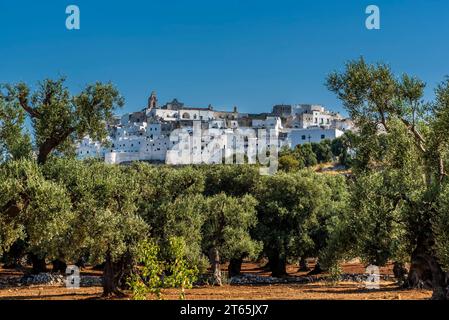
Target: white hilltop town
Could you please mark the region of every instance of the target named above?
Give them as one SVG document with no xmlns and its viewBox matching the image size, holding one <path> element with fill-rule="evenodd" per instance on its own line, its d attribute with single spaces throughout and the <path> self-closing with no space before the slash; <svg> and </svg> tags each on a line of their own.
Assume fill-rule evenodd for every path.
<svg viewBox="0 0 449 320">
<path fill-rule="evenodd" d="M 148 100 L 148 104 L 143 110 L 114 117 L 107 125 L 109 134 L 106 145 L 87 137 L 78 143 L 76 152 L 79 159 L 94 158 L 102 158 L 105 162 L 113 164 L 128 163 L 134 161 L 144 161 L 171 164 L 180 164 L 178 143 L 173 137 L 173 132 L 181 131 L 191 135 L 195 129 L 202 131 L 201 142 L 201 154 L 207 148 L 210 155 L 205 162 L 210 163 L 222 163 L 226 156 L 227 149 L 239 147 L 234 139 L 231 143 L 229 137 L 234 137 L 237 132 L 243 133 L 246 138 L 241 140 L 241 146 L 246 153 L 250 140 L 258 147 L 262 138 L 259 132 L 266 131 L 271 133 L 263 136 L 268 146 L 275 141 L 277 148 L 287 147 L 292 148 L 305 143 L 316 143 L 326 139 L 332 140 L 342 135 L 345 131 L 354 129 L 354 125 L 351 119 L 345 118 L 338 113 L 327 110 L 322 105 L 308 104 L 289 104 L 275 105 L 270 113 L 251 114 L 239 112 L 236 106 L 230 111 L 222 111 L 216 110 L 210 105 L 204 108 L 187 106 L 176 99 L 163 105 L 159 105 L 156 93 L 152 92 Z M 269 139 L 274 133 L 276 140 Z M 257 134 L 247 134 L 248 130 Z M 199 144 L 194 149 L 200 150 Z"/>
</svg>

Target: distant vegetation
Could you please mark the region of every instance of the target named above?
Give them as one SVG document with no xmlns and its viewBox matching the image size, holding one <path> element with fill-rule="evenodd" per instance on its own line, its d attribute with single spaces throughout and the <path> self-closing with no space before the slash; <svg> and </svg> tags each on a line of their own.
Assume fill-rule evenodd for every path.
<svg viewBox="0 0 449 320">
<path fill-rule="evenodd" d="M 319 143 L 307 143 L 302 145 L 298 145 L 293 149 L 284 146 L 280 151 L 279 156 L 279 169 L 286 172 L 295 171 L 301 169 L 313 167 L 319 164 L 334 162 L 348 168 L 352 167 L 351 166 L 352 157 L 351 153 L 355 145 L 356 135 L 350 131 L 347 131 L 341 136 L 333 140 L 323 140 Z"/>
</svg>

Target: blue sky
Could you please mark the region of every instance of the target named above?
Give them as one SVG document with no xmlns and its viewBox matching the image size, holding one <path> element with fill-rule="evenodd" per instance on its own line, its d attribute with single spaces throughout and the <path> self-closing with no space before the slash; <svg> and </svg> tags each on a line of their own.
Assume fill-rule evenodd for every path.
<svg viewBox="0 0 449 320">
<path fill-rule="evenodd" d="M 341 104 L 324 86 L 325 77 L 330 71 L 341 68 L 347 60 L 363 56 L 369 61 L 383 61 L 389 63 L 397 73 L 408 72 L 419 76 L 428 83 L 427 98 L 432 99 L 432 88 L 449 73 L 449 0 L 408 1 L 392 0 L 317 0 L 313 1 L 293 0 L 266 1 L 262 0 L 189 0 L 107 1 L 103 0 L 41 1 L 0 1 L 0 82 L 24 81 L 31 84 L 48 77 L 67 76 L 70 88 L 76 93 L 87 83 L 98 81 L 112 81 L 126 98 L 126 111 L 136 110 L 144 106 L 151 91 L 156 89 L 160 102 L 165 102 L 175 97 L 189 105 L 202 106 L 212 105 L 229 109 L 236 104 L 241 112 L 265 112 L 278 103 L 321 103 L 332 109 L 341 111 Z M 77 4 L 81 11 L 81 30 L 69 31 L 65 28 L 65 7 L 70 4 Z M 365 25 L 365 8 L 370 4 L 379 5 L 381 12 L 381 30 L 366 30 Z"/>
</svg>

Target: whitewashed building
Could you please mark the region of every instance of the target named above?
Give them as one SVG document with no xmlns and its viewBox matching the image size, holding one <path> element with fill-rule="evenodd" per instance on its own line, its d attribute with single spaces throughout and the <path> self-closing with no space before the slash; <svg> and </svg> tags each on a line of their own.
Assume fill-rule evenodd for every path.
<svg viewBox="0 0 449 320">
<path fill-rule="evenodd" d="M 291 129 L 288 134 L 288 141 L 287 145 L 291 148 L 295 148 L 298 145 L 302 145 L 308 143 L 319 143 L 322 141 L 327 139 L 330 140 L 336 139 L 345 133 L 339 129 L 333 128 L 310 127 L 305 129 Z"/>
<path fill-rule="evenodd" d="M 115 164 L 136 161 L 147 161 L 171 164 L 180 164 L 184 161 L 214 163 L 222 163 L 232 152 L 243 153 L 263 145 L 268 148 L 272 145 L 277 147 L 288 146 L 292 148 L 299 144 L 319 142 L 325 139 L 334 139 L 342 135 L 344 131 L 353 129 L 352 120 L 341 117 L 338 113 L 329 111 L 319 105 L 280 105 L 273 107 L 273 112 L 252 115 L 239 113 L 235 106 L 232 111 L 217 111 L 210 105 L 204 108 L 189 107 L 175 99 L 161 106 L 158 105 L 156 93 L 152 92 L 147 107 L 140 111 L 113 118 L 113 123 L 108 124 L 109 135 L 107 144 L 103 145 L 87 137 L 78 142 L 77 152 L 78 158 L 83 159 L 91 157 L 102 158 L 108 163 Z M 182 139 L 189 142 L 179 148 Z M 277 137 L 275 143 L 272 136 L 263 132 L 268 132 Z M 179 138 L 173 139 L 174 134 L 179 132 Z M 194 134 L 201 132 L 199 136 Z"/>
</svg>

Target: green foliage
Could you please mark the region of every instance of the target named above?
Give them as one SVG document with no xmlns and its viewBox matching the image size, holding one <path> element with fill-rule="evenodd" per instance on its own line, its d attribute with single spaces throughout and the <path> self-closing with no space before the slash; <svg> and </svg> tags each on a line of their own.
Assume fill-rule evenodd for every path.
<svg viewBox="0 0 449 320">
<path fill-rule="evenodd" d="M 431 131 L 429 134 L 433 142 L 432 146 L 435 151 L 428 159 L 432 165 L 438 167 L 439 171 L 449 166 L 449 140 L 447 136 L 449 129 L 449 78 L 448 78 L 436 88 L 436 97 L 435 102 L 432 107 L 435 116 L 431 121 Z M 449 229 L 448 225 L 449 221 L 448 199 L 449 199 L 448 177 L 445 176 L 443 185 L 441 186 L 437 204 L 437 214 L 433 228 L 436 235 L 436 249 L 439 260 L 447 272 L 449 269 Z M 442 162 L 438 164 L 438 158 Z"/>
<path fill-rule="evenodd" d="M 440 262 L 443 266 L 447 273 L 449 270 L 449 211 L 449 185 L 445 185 L 439 197 L 438 206 L 437 205 L 439 215 L 437 215 L 435 223 L 433 226 L 436 237 L 436 243 L 435 248 L 437 252 Z"/>
<path fill-rule="evenodd" d="M 154 167 L 144 163 L 135 163 L 129 171 L 135 173 L 139 190 L 139 211 L 150 226 L 153 233 L 162 234 L 158 229 L 164 225 L 165 215 L 160 212 L 160 207 L 172 202 L 179 197 L 186 196 L 192 196 L 203 193 L 204 189 L 204 177 L 201 171 L 189 166 L 180 168 L 162 167 Z"/>
<path fill-rule="evenodd" d="M 73 222 L 71 231 L 68 235 L 70 240 L 70 252 L 67 258 L 76 259 L 88 253 L 91 263 L 102 263 L 107 253 L 111 255 L 112 261 L 117 261 L 126 253 L 132 251 L 135 245 L 147 236 L 147 226 L 137 213 L 137 208 L 138 191 L 135 176 L 126 172 L 125 167 L 113 166 L 94 161 L 90 162 L 84 162 L 68 159 L 56 159 L 45 165 L 45 171 L 48 178 L 66 186 L 69 191 L 74 212 L 76 216 Z"/>
<path fill-rule="evenodd" d="M 337 230 L 339 237 L 333 238 L 334 243 L 328 248 L 335 254 L 341 253 L 346 258 L 360 257 L 369 264 L 384 265 L 391 259 L 398 261 L 403 260 L 407 253 L 404 243 L 407 233 L 403 216 L 404 212 L 407 208 L 407 204 L 399 195 L 395 198 L 390 195 L 398 187 L 397 183 L 403 182 L 398 178 L 399 172 L 383 172 L 359 176 L 351 188 L 350 207 L 338 217 L 342 220 L 336 225 L 343 230 Z"/>
<path fill-rule="evenodd" d="M 162 275 L 165 267 L 162 261 L 159 260 L 159 247 L 153 242 L 146 240 L 139 244 L 136 254 L 138 263 L 141 267 L 138 272 L 132 274 L 128 281 L 134 300 L 146 300 L 149 293 L 150 294 L 154 294 L 158 299 L 162 298 L 161 290 L 163 285 Z"/>
<path fill-rule="evenodd" d="M 133 273 L 128 280 L 128 282 L 135 300 L 146 300 L 149 294 L 155 295 L 157 299 L 162 299 L 162 288 L 180 288 L 180 299 L 185 299 L 185 289 L 191 289 L 197 277 L 198 269 L 190 267 L 186 259 L 185 243 L 183 238 L 173 237 L 169 239 L 169 246 L 170 260 L 164 260 L 161 256 L 159 248 L 153 241 L 145 240 L 140 244 L 137 251 L 137 261 L 141 266 L 138 271 Z"/>
<path fill-rule="evenodd" d="M 333 160 L 333 156 L 331 148 L 331 141 L 327 139 L 325 140 L 324 140 L 319 143 L 312 143 L 311 146 L 314 153 L 316 157 L 318 163 L 325 163 L 330 162 Z"/>
<path fill-rule="evenodd" d="M 310 167 L 315 166 L 318 162 L 316 155 L 313 150 L 311 144 L 305 144 L 303 145 L 297 145 L 295 150 L 294 152 L 297 156 L 297 158 L 300 162 L 304 164 L 304 167 Z"/>
<path fill-rule="evenodd" d="M 202 272 L 206 271 L 208 264 L 206 257 L 202 254 L 202 235 L 201 230 L 206 218 L 204 210 L 203 212 L 205 199 L 202 195 L 194 195 L 189 197 L 185 196 L 179 197 L 172 202 L 163 205 L 160 209 L 160 213 L 165 215 L 163 227 L 161 225 L 162 233 L 152 233 L 153 237 L 157 240 L 161 248 L 164 257 L 168 259 L 171 253 L 172 247 L 170 243 L 174 237 L 183 239 L 187 244 L 184 249 L 186 251 L 187 261 L 190 267 L 199 269 Z"/>
<path fill-rule="evenodd" d="M 7 129 L 7 135 L 11 136 L 12 131 L 20 131 L 19 136 L 27 146 L 31 140 L 28 135 L 22 136 L 22 128 L 24 113 L 32 121 L 34 139 L 38 153 L 37 157 L 40 164 L 46 163 L 48 155 L 54 152 L 73 155 L 76 139 L 80 139 L 88 135 L 95 140 L 104 142 L 107 135 L 105 122 L 112 117 L 114 109 L 123 105 L 124 100 L 112 84 L 103 84 L 98 82 L 87 86 L 82 92 L 77 95 L 72 96 L 65 84 L 65 78 L 56 80 L 47 79 L 38 84 L 36 91 L 32 94 L 29 87 L 24 83 L 19 83 L 15 85 L 5 85 L 5 93 L 1 95 L 0 100 L 6 100 L 10 109 L 6 114 L 6 124 L 9 118 L 15 118 L 19 120 L 13 129 Z M 11 143 L 10 139 L 6 139 L 10 150 L 15 150 L 16 145 Z M 5 117 L 0 114 L 0 119 Z"/>
<path fill-rule="evenodd" d="M 25 205 L 25 203 L 21 203 L 16 206 L 16 210 L 7 212 L 4 211 L 7 205 L 16 198 L 18 198 L 18 192 L 25 189 L 21 180 L 15 178 L 10 171 L 15 168 L 12 163 L 6 167 L 4 163 L 0 165 L 0 207 L 2 210 L 0 213 L 0 255 L 4 252 L 8 250 L 15 241 L 21 238 L 25 238 L 25 232 L 24 227 L 20 220 L 19 212 Z"/>
<path fill-rule="evenodd" d="M 258 168 L 253 165 L 213 165 L 211 166 L 206 166 L 202 168 L 205 176 L 204 195 L 209 196 L 219 194 L 223 192 L 228 195 L 238 197 L 253 193 L 260 179 L 260 174 Z"/>
<path fill-rule="evenodd" d="M 276 256 L 285 261 L 290 258 L 296 258 L 316 253 L 326 244 L 328 223 L 336 213 L 343 209 L 347 197 L 345 187 L 345 182 L 341 178 L 315 174 L 310 171 L 306 170 L 295 173 L 281 173 L 265 178 L 258 191 L 257 198 L 259 202 L 258 215 L 257 238 L 262 240 L 264 244 L 264 252 L 270 257 Z"/>
<path fill-rule="evenodd" d="M 297 145 L 294 150 L 288 148 L 284 148 L 280 150 L 279 157 L 279 166 L 280 170 L 288 172 L 290 171 L 294 171 L 308 167 L 312 167 L 318 164 L 317 156 L 312 148 L 311 144 L 308 143 L 303 145 Z"/>
<path fill-rule="evenodd" d="M 361 256 L 364 260 L 379 264 L 385 264 L 387 260 L 408 261 L 412 262 L 411 284 L 417 285 L 419 280 L 426 281 L 425 277 L 431 277 L 435 298 L 444 298 L 447 285 L 440 265 L 447 268 L 447 216 L 445 212 L 448 156 L 449 152 L 447 134 L 449 114 L 449 81 L 445 81 L 435 89 L 435 102 L 427 103 L 422 101 L 425 84 L 417 78 L 405 74 L 397 78 L 386 64 L 368 64 L 362 59 L 348 62 L 344 71 L 332 73 L 327 80 L 327 87 L 338 96 L 359 128 L 353 147 L 355 154 L 352 164 L 355 182 L 351 188 L 350 210 L 337 218 L 336 226 L 332 231 L 329 246 L 322 254 L 328 265 L 349 255 Z"/>
<path fill-rule="evenodd" d="M 153 167 L 147 164 L 139 163 L 128 169 L 129 173 L 135 176 L 138 196 L 137 203 L 139 215 L 144 219 L 150 230 L 151 235 L 161 249 L 162 254 L 167 258 L 169 249 L 169 238 L 174 237 L 181 237 L 186 241 L 189 261 L 191 265 L 203 271 L 207 268 L 207 262 L 201 251 L 201 228 L 204 222 L 204 215 L 200 209 L 203 201 L 202 194 L 204 190 L 204 175 L 200 170 L 190 167 L 179 168 L 161 167 Z"/>
<path fill-rule="evenodd" d="M 341 136 L 331 141 L 331 150 L 334 157 L 338 159 L 339 163 L 347 167 L 351 167 L 353 160 L 353 153 L 357 139 L 357 135 L 351 132 L 352 131 L 347 131 Z"/>
<path fill-rule="evenodd" d="M 287 172 L 292 172 L 296 171 L 300 169 L 300 162 L 292 155 L 281 155 L 278 160 L 279 166 L 279 170 L 281 170 Z"/>
<path fill-rule="evenodd" d="M 9 161 L 0 166 L 0 208 L 5 208 L 0 214 L 0 223 L 4 226 L 0 230 L 1 248 L 6 251 L 13 242 L 19 239 L 27 239 L 27 251 L 40 256 L 45 254 L 54 258 L 60 255 L 66 242 L 67 233 L 74 218 L 69 197 L 65 187 L 44 178 L 40 169 L 33 161 L 25 160 Z"/>
<path fill-rule="evenodd" d="M 327 86 L 330 91 L 334 92 L 343 103 L 349 114 L 359 125 L 365 122 L 370 122 L 376 125 L 380 124 L 387 127 L 387 119 L 390 114 L 403 114 L 400 103 L 398 103 L 398 82 L 387 65 L 383 64 L 371 65 L 366 63 L 363 58 L 358 60 L 347 62 L 345 71 L 340 73 L 336 72 L 330 74 L 327 79 Z M 417 83 L 418 94 L 414 100 L 419 99 L 422 95 L 422 83 Z M 406 91 L 404 91 L 404 96 L 406 95 Z"/>
<path fill-rule="evenodd" d="M 10 159 L 30 158 L 32 150 L 30 136 L 25 131 L 25 113 L 22 109 L 18 108 L 14 101 L 9 101 L 7 98 L 3 97 L 2 90 L 0 90 L 0 162 Z"/>
<path fill-rule="evenodd" d="M 259 253 L 260 247 L 259 243 L 253 240 L 250 235 L 251 228 L 255 227 L 257 220 L 255 208 L 257 202 L 252 196 L 248 195 L 238 198 L 232 197 L 222 193 L 211 197 L 205 198 L 203 210 L 206 219 L 202 228 L 202 232 L 203 238 L 202 242 L 203 249 L 207 252 L 211 248 L 216 248 L 219 252 L 222 261 L 228 261 L 232 258 L 240 258 L 243 256 L 254 257 Z"/>
<path fill-rule="evenodd" d="M 195 280 L 197 279 L 198 271 L 195 267 L 190 267 L 188 262 L 186 258 L 186 245 L 185 241 L 181 238 L 177 237 L 172 237 L 169 242 L 170 246 L 170 250 L 171 258 L 170 262 L 167 268 L 167 272 L 169 275 L 165 278 L 165 282 L 169 287 L 180 288 L 180 299 L 183 300 L 185 299 L 185 289 L 191 289 Z"/>
<path fill-rule="evenodd" d="M 330 285 L 334 285 L 338 283 L 341 279 L 342 270 L 339 264 L 333 264 L 335 265 L 331 265 L 328 269 L 329 276 L 327 279 Z"/>
</svg>

